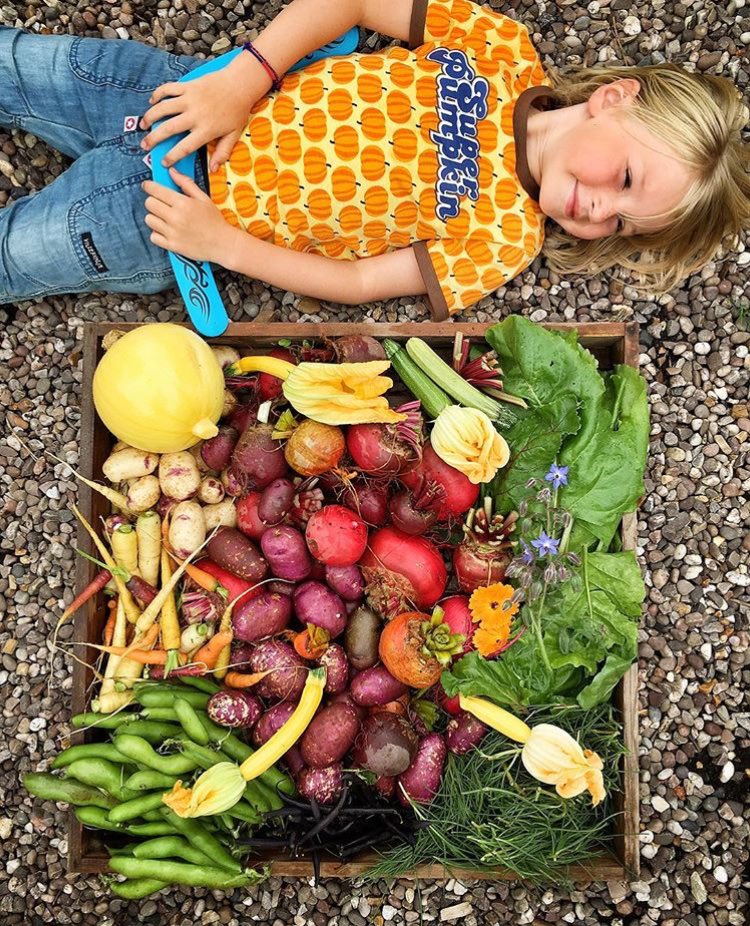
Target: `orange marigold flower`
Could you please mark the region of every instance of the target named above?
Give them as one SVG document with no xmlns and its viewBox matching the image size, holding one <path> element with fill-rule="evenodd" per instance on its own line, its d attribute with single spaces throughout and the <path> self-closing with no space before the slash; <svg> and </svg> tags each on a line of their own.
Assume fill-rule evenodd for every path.
<svg viewBox="0 0 750 926">
<path fill-rule="evenodd" d="M 472 638 L 473 643 L 482 656 L 489 659 L 501 651 L 509 638 L 513 616 L 518 612 L 518 604 L 511 601 L 514 590 L 512 586 L 498 583 L 488 586 L 478 588 L 472 593 L 469 606 L 473 621 L 479 625 Z"/>
</svg>

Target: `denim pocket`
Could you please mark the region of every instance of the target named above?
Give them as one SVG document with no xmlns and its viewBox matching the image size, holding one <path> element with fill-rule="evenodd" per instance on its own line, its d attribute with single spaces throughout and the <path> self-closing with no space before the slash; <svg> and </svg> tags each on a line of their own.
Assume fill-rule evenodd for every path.
<svg viewBox="0 0 750 926">
<path fill-rule="evenodd" d="M 175 54 L 134 41 L 108 40 L 78 37 L 71 45 L 69 59 L 71 69 L 81 79 L 100 86 L 140 92 L 149 92 L 159 85 L 172 80 L 178 80 L 190 70 Z"/>
</svg>

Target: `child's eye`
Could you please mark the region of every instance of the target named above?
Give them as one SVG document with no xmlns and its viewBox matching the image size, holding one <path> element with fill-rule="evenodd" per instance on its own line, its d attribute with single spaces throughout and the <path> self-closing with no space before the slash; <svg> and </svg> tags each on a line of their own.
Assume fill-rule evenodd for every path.
<svg viewBox="0 0 750 926">
<path fill-rule="evenodd" d="M 626 169 L 625 173 L 625 177 L 624 188 L 627 189 L 631 187 L 632 183 L 632 178 L 631 174 L 630 169 Z"/>
</svg>

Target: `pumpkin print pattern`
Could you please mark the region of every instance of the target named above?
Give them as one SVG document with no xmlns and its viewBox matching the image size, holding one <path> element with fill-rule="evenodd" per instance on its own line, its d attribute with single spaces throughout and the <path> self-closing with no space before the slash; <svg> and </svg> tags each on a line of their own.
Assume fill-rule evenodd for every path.
<svg viewBox="0 0 750 926">
<path fill-rule="evenodd" d="M 513 113 L 518 96 L 528 87 L 549 85 L 525 28 L 507 16 L 465 0 L 415 0 L 415 16 L 424 16 L 423 40 L 414 50 L 395 45 L 377 53 L 325 58 L 282 79 L 281 90 L 268 94 L 254 106 L 246 129 L 225 164 L 210 176 L 211 197 L 229 223 L 283 247 L 343 259 L 365 258 L 419 243 L 418 262 L 435 308 L 441 314 L 460 312 L 520 273 L 542 249 L 544 216 L 517 179 Z M 457 141 L 475 165 L 456 181 Z M 485 101 L 471 112 L 466 100 L 481 89 Z M 452 126 L 458 126 L 463 137 L 451 137 Z"/>
</svg>

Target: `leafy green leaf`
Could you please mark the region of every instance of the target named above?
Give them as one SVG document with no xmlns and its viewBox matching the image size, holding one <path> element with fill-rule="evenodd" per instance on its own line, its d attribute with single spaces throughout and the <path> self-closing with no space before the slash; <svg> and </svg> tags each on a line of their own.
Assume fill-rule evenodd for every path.
<svg viewBox="0 0 750 926">
<path fill-rule="evenodd" d="M 496 499 L 497 510 L 504 515 L 515 509 L 527 494 L 526 484 L 530 478 L 539 476 L 547 471 L 558 455 L 564 434 L 575 434 L 579 426 L 579 419 L 576 409 L 577 403 L 574 396 L 564 393 L 544 406 L 524 411 L 522 419 L 504 434 L 512 452 L 509 463 L 499 471 L 489 490 Z"/>
<path fill-rule="evenodd" d="M 563 334 L 548 330 L 520 316 L 511 316 L 488 330 L 484 337 L 496 352 L 503 372 L 504 389 L 511 394 L 523 396 L 531 408 L 538 408 L 550 404 L 562 394 L 573 394 L 580 402 L 585 397 L 591 399 L 603 393 L 604 387 L 594 356 L 577 343 L 577 335 L 574 331 Z"/>
<path fill-rule="evenodd" d="M 570 542 L 571 550 L 586 546 L 596 539 L 606 548 L 615 534 L 623 514 L 634 509 L 644 490 L 643 479 L 649 436 L 649 421 L 645 382 L 638 372 L 627 366 L 619 366 L 607 379 L 606 394 L 587 402 L 588 413 L 581 429 L 575 436 L 565 441 L 558 462 L 569 467 L 568 484 L 560 490 L 559 504 L 571 513 L 575 520 Z"/>
</svg>

